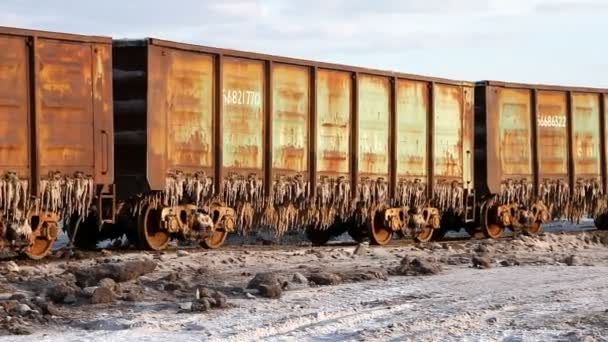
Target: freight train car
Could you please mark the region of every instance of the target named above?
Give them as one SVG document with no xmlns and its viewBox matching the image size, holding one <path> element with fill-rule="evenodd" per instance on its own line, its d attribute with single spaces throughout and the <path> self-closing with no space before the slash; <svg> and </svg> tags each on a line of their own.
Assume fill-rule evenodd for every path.
<svg viewBox="0 0 608 342">
<path fill-rule="evenodd" d="M 607 229 L 606 208 L 606 100 L 608 90 L 537 85 L 516 84 L 492 81 L 483 81 L 476 84 L 475 161 L 476 192 L 480 199 L 480 226 L 486 235 L 493 238 L 499 238 L 505 229 L 523 229 L 536 234 L 542 229 L 542 224 L 553 218 L 566 217 L 575 222 L 585 217 L 594 218 L 598 228 Z"/>
<path fill-rule="evenodd" d="M 208 247 L 220 247 L 229 232 L 237 230 L 243 233 L 265 227 L 272 228 L 280 237 L 288 228 L 302 228 L 316 243 L 324 243 L 331 236 L 346 230 L 357 239 L 368 237 L 378 244 L 386 244 L 395 232 L 403 232 L 425 241 L 430 239 L 445 219 L 468 222 L 474 220 L 473 163 L 473 84 L 461 82 L 177 43 L 154 39 L 118 40 L 114 42 L 114 107 L 117 196 L 123 203 L 118 210 L 117 223 L 124 226 L 130 239 L 145 248 L 163 249 L 172 237 L 199 240 Z"/>
<path fill-rule="evenodd" d="M 62 220 L 69 227 L 76 226 L 87 217 L 94 219 L 97 228 L 104 219 L 112 220 L 113 212 L 113 146 L 111 52 L 111 39 L 105 38 L 34 31 L 0 27 L 0 209 L 0 251 L 6 249 L 23 253 L 36 260 L 48 254 L 58 234 L 58 226 Z"/>
</svg>

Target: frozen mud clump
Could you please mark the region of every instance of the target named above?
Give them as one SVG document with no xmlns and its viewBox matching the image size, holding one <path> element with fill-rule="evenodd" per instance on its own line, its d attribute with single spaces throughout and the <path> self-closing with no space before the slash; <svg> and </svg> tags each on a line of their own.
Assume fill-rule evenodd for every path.
<svg viewBox="0 0 608 342">
<path fill-rule="evenodd" d="M 247 286 L 247 289 L 256 289 L 261 296 L 268 298 L 280 298 L 282 295 L 282 291 L 289 285 L 288 281 L 276 273 L 272 272 L 265 272 L 256 274 L 253 279 L 251 279 Z"/>
<path fill-rule="evenodd" d="M 389 270 L 390 275 L 412 276 L 425 275 L 434 275 L 439 274 L 442 270 L 440 265 L 436 263 L 430 261 L 417 258 L 410 259 L 407 255 L 401 261 L 400 265 L 393 269 Z"/>
<path fill-rule="evenodd" d="M 491 258 L 489 256 L 485 255 L 477 255 L 473 256 L 471 261 L 472 263 L 472 267 L 475 268 L 488 269 L 493 267 L 493 262 Z"/>
<path fill-rule="evenodd" d="M 358 282 L 376 280 L 388 280 L 387 275 L 383 270 L 377 269 L 371 269 L 373 270 L 361 271 L 357 271 L 345 273 L 341 274 L 342 280 L 345 282 Z"/>
<path fill-rule="evenodd" d="M 46 295 L 49 299 L 55 303 L 64 303 L 71 302 L 71 300 L 65 300 L 70 299 L 76 295 L 79 291 L 79 289 L 72 285 L 62 283 L 58 283 L 48 289 Z"/>
<path fill-rule="evenodd" d="M 91 303 L 94 304 L 102 304 L 113 303 L 115 300 L 115 296 L 113 292 L 110 288 L 100 286 L 95 290 L 91 299 Z"/>
<path fill-rule="evenodd" d="M 109 278 L 117 282 L 126 282 L 134 279 L 142 275 L 153 272 L 156 268 L 157 264 L 153 261 L 149 260 L 141 260 L 139 261 L 133 261 L 118 263 L 104 264 L 87 268 L 82 268 L 74 271 L 77 285 L 84 288 L 85 287 L 97 285 L 99 281 L 105 278 Z"/>
<path fill-rule="evenodd" d="M 308 278 L 309 282 L 310 282 L 317 285 L 336 285 L 342 283 L 342 277 L 337 274 L 333 273 L 325 272 L 320 272 L 316 273 L 313 273 L 309 274 L 307 278 Z"/>
<path fill-rule="evenodd" d="M 225 294 L 219 291 L 217 291 L 204 287 L 197 287 L 195 293 L 195 302 L 181 303 L 179 313 L 194 312 L 205 312 L 213 308 L 224 308 L 228 306 L 227 302 L 227 298 Z"/>
<path fill-rule="evenodd" d="M 564 263 L 569 266 L 579 266 L 581 263 L 580 259 L 575 255 L 571 255 L 565 258 L 564 257 L 563 263 Z"/>
</svg>

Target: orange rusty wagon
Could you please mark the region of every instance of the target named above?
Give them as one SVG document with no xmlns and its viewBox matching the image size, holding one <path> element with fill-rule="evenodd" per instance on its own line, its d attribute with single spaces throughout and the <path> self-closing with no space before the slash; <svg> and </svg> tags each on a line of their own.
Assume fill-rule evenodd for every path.
<svg viewBox="0 0 608 342">
<path fill-rule="evenodd" d="M 472 221 L 474 217 L 473 166 L 473 84 L 463 82 L 178 43 L 155 39 L 119 40 L 114 42 L 114 85 L 117 193 L 120 199 L 135 198 L 117 212 L 129 224 L 129 237 L 146 248 L 163 249 L 172 235 L 198 239 L 211 248 L 220 246 L 229 231 L 239 230 L 243 233 L 266 226 L 281 236 L 287 229 L 300 228 L 316 243 L 324 243 L 333 235 L 347 230 L 357 241 L 368 237 L 378 244 L 387 244 L 394 232 L 403 232 L 423 241 L 431 239 L 443 219 Z M 202 207 L 208 207 L 214 222 L 212 231 L 201 235 L 192 218 Z"/>
<path fill-rule="evenodd" d="M 23 253 L 34 259 L 42 258 L 49 253 L 57 236 L 60 221 L 73 225 L 87 217 L 94 219 L 97 226 L 105 219 L 113 220 L 113 160 L 112 73 L 111 38 L 34 31 L 0 27 L 0 174 L 0 206 L 2 213 L 0 224 L 0 250 L 4 247 Z"/>
</svg>

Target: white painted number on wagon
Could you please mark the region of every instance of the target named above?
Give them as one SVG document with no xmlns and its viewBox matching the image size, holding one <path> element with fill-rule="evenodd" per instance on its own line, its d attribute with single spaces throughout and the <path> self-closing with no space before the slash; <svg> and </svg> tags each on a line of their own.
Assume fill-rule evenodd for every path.
<svg viewBox="0 0 608 342">
<path fill-rule="evenodd" d="M 234 89 L 223 89 L 222 93 L 223 95 L 224 104 L 231 105 L 239 105 L 256 106 L 260 106 L 261 102 L 261 96 L 260 92 L 250 90 Z"/>
<path fill-rule="evenodd" d="M 566 117 L 564 116 L 546 115 L 539 115 L 538 118 L 538 126 L 541 127 L 566 127 Z"/>
</svg>

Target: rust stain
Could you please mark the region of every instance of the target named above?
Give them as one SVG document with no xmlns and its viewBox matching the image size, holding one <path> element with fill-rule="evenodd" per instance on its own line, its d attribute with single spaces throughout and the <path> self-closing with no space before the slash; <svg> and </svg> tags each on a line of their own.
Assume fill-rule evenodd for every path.
<svg viewBox="0 0 608 342">
<path fill-rule="evenodd" d="M 316 124 L 317 144 L 317 172 L 324 173 L 329 173 L 348 174 L 350 162 L 349 155 L 351 102 L 352 94 L 351 88 L 352 84 L 350 73 L 326 70 L 319 70 L 317 84 L 317 120 Z"/>
<path fill-rule="evenodd" d="M 264 85 L 264 67 L 263 62 L 233 58 L 225 58 L 223 64 L 223 88 L 221 93 L 223 109 L 222 121 L 223 139 L 223 167 L 261 170 L 263 166 L 263 132 Z"/>
<path fill-rule="evenodd" d="M 168 54 L 168 72 L 166 84 L 166 94 L 168 134 L 167 144 L 168 154 L 168 166 L 173 169 L 199 169 L 203 167 L 211 167 L 213 163 L 212 141 L 213 137 L 213 96 L 214 92 L 213 85 L 214 75 L 213 58 L 207 55 L 171 50 Z"/>
<path fill-rule="evenodd" d="M 273 157 L 272 166 L 276 171 L 286 171 L 302 173 L 307 170 L 308 122 L 309 118 L 310 88 L 310 76 L 308 68 L 278 64 L 273 65 L 272 80 L 273 93 L 272 134 Z"/>
<path fill-rule="evenodd" d="M 502 173 L 504 176 L 515 175 L 531 175 L 532 171 L 531 117 L 530 93 L 528 90 L 506 89 L 499 89 L 497 101 L 498 107 L 498 128 L 500 159 Z"/>
<path fill-rule="evenodd" d="M 538 153 L 540 166 L 540 176 L 562 175 L 566 175 L 568 171 L 568 151 L 567 122 L 566 118 L 567 108 L 567 100 L 565 92 L 549 91 L 538 91 L 538 98 L 537 131 L 539 141 L 538 145 L 539 149 Z"/>
<path fill-rule="evenodd" d="M 434 169 L 435 175 L 442 177 L 448 177 L 461 178 L 463 174 L 462 169 L 463 162 L 462 139 L 463 111 L 462 104 L 462 91 L 459 87 L 437 84 L 435 94 L 434 140 Z"/>
<path fill-rule="evenodd" d="M 593 94 L 585 94 L 579 93 L 572 96 L 573 104 L 572 102 L 573 116 L 572 120 L 573 126 L 573 151 L 575 175 L 600 175 L 599 138 L 600 140 L 599 99 L 597 95 Z"/>
<path fill-rule="evenodd" d="M 62 42 L 40 39 L 37 48 L 37 66 L 39 79 L 38 86 L 38 104 L 37 117 L 39 141 L 38 145 L 41 175 L 55 170 L 64 173 L 70 173 L 76 170 L 89 174 L 93 174 L 93 124 L 92 51 L 89 45 Z"/>
<path fill-rule="evenodd" d="M 29 142 L 28 137 L 28 70 L 27 46 L 24 39 L 4 37 L 0 37 L 0 172 L 3 174 L 9 171 L 18 172 L 18 177 L 29 178 L 28 170 L 29 166 L 28 146 Z"/>
<path fill-rule="evenodd" d="M 404 80 L 398 80 L 397 85 L 397 114 L 396 118 L 397 130 L 396 142 L 397 170 L 397 176 L 416 177 L 425 177 L 427 173 L 427 137 L 428 132 L 427 123 L 429 93 L 427 83 Z"/>
<path fill-rule="evenodd" d="M 359 100 L 358 121 L 358 157 L 359 173 L 362 175 L 388 175 L 389 112 L 390 114 L 390 83 L 388 78 L 368 75 L 360 75 L 358 91 Z"/>
</svg>

